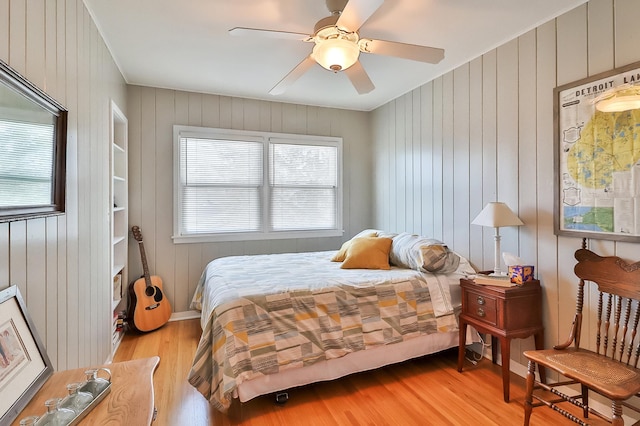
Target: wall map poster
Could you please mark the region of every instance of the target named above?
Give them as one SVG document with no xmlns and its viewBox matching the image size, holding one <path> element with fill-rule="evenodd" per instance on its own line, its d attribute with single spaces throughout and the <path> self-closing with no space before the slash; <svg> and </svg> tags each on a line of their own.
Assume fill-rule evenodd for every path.
<svg viewBox="0 0 640 426">
<path fill-rule="evenodd" d="M 555 161 L 556 183 L 554 227 L 557 235 L 632 241 L 640 241 L 640 108 L 617 112 L 603 112 L 596 109 L 596 101 L 603 100 L 616 91 L 618 95 L 640 95 L 640 62 L 629 66 L 559 87 L 554 90 L 556 128 Z"/>
</svg>

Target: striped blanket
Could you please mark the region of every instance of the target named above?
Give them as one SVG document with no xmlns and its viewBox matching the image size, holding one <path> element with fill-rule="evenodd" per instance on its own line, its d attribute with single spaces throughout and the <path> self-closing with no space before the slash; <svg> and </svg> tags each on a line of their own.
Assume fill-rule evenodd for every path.
<svg viewBox="0 0 640 426">
<path fill-rule="evenodd" d="M 217 409 L 223 412 L 227 410 L 238 385 L 259 375 L 271 374 L 312 364 L 316 361 L 341 357 L 349 353 L 403 341 L 422 335 L 457 330 L 457 319 L 448 296 L 448 283 L 458 281 L 459 276 L 443 277 L 395 267 L 391 271 L 345 270 L 329 260 L 334 252 L 225 257 L 211 262 L 204 271 L 191 306 L 202 309 L 202 334 L 188 379 L 210 402 Z M 434 310 L 434 300 L 438 300 L 438 308 Z"/>
</svg>

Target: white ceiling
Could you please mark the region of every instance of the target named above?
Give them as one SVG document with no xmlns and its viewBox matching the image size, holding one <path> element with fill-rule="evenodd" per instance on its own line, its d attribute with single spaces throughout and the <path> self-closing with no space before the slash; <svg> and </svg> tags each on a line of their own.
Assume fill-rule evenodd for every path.
<svg viewBox="0 0 640 426">
<path fill-rule="evenodd" d="M 363 37 L 445 48 L 445 59 L 436 65 L 363 53 L 360 60 L 375 86 L 373 92 L 359 96 L 345 74 L 330 72 L 316 64 L 282 95 L 270 96 L 268 91 L 311 52 L 312 44 L 289 40 L 231 36 L 227 31 L 234 27 L 249 27 L 312 34 L 314 25 L 319 19 L 330 15 L 323 0 L 84 0 L 127 83 L 138 85 L 267 100 L 368 111 L 402 95 L 563 13 L 574 8 L 588 0 L 386 0 L 358 32 Z"/>
</svg>

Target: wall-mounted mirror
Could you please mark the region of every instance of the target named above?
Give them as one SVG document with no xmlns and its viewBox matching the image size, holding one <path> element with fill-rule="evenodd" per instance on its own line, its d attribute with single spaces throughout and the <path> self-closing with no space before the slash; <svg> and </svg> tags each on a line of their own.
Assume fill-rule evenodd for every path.
<svg viewBox="0 0 640 426">
<path fill-rule="evenodd" d="M 65 209 L 66 156 L 67 110 L 57 102 L 18 73 L 4 62 L 0 61 L 0 222 L 64 213 Z"/>
</svg>

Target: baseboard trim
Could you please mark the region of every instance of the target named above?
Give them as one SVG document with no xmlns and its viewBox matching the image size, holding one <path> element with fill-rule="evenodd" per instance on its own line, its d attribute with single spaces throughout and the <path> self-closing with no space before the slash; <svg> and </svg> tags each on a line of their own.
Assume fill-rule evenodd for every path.
<svg viewBox="0 0 640 426">
<path fill-rule="evenodd" d="M 174 312 L 173 312 L 169 320 L 170 322 L 177 321 L 192 319 L 198 319 L 201 317 L 201 313 L 199 311 L 193 310 L 188 310 L 190 311 Z"/>
</svg>

